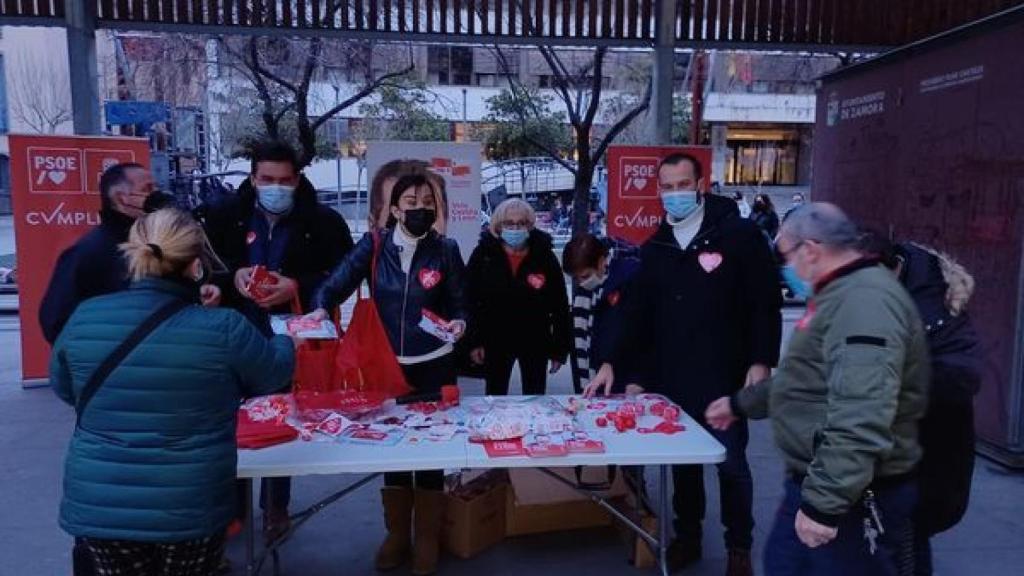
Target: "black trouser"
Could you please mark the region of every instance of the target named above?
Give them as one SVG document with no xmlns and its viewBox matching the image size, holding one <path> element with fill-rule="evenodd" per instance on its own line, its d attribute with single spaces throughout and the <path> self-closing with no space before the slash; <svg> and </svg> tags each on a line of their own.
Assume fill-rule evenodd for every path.
<svg viewBox="0 0 1024 576">
<path fill-rule="evenodd" d="M 915 576 L 930 576 L 933 572 L 929 538 L 954 526 L 966 511 L 971 490 L 975 456 L 975 442 L 973 396 L 977 385 L 976 374 L 938 364 L 933 367 L 928 413 L 919 423 L 919 442 L 926 451 L 918 467 L 919 485 L 919 505 L 914 518 Z M 928 453 L 939 449 L 941 453 Z"/>
<path fill-rule="evenodd" d="M 508 395 L 510 378 L 514 364 L 518 359 L 522 384 L 522 394 L 527 395 L 543 395 L 546 391 L 546 383 L 548 359 L 544 354 L 532 352 L 519 354 L 485 347 L 486 394 L 494 396 Z"/>
<path fill-rule="evenodd" d="M 723 432 L 708 430 L 726 449 L 726 460 L 717 466 L 720 490 L 721 516 L 725 531 L 725 544 L 728 549 L 750 550 L 752 546 L 752 534 L 754 523 L 752 514 L 753 482 L 745 451 L 749 436 L 747 421 L 741 420 L 732 425 L 728 431 Z M 706 499 L 704 487 L 703 467 L 698 465 L 673 466 L 674 488 L 673 505 L 676 517 L 675 528 L 677 537 L 684 545 L 701 546 L 703 520 L 705 515 Z"/>
<path fill-rule="evenodd" d="M 440 358 L 426 362 L 401 366 L 407 382 L 413 389 L 415 394 L 422 394 L 436 392 L 440 390 L 442 386 L 457 384 L 457 378 L 454 354 L 449 354 Z M 428 471 L 384 473 L 384 482 L 386 486 L 397 487 L 412 487 L 428 490 L 443 490 L 443 470 L 426 470 Z"/>
<path fill-rule="evenodd" d="M 154 543 L 118 540 L 82 539 L 92 556 L 96 567 L 96 573 L 102 576 L 208 576 L 215 573 L 221 558 L 225 539 L 223 531 L 216 535 L 205 538 L 173 543 Z"/>
</svg>

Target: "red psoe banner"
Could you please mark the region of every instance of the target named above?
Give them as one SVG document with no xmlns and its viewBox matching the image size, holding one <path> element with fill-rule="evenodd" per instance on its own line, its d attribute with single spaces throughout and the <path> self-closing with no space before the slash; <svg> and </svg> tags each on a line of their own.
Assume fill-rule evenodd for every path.
<svg viewBox="0 0 1024 576">
<path fill-rule="evenodd" d="M 50 348 L 43 337 L 38 318 L 39 307 L 59 255 L 100 221 L 99 177 L 107 167 L 124 162 L 135 162 L 149 167 L 148 140 L 134 138 L 11 135 L 9 139 L 13 211 L 15 223 L 22 357 L 22 373 L 24 380 L 47 377 Z"/>
<path fill-rule="evenodd" d="M 643 243 L 654 233 L 664 217 L 664 211 L 660 200 L 658 182 L 658 169 L 662 159 L 674 153 L 685 153 L 695 157 L 702 167 L 704 193 L 711 181 L 711 166 L 712 152 L 710 147 L 694 146 L 610 146 L 607 153 L 608 177 L 608 202 L 607 235 L 638 244 Z"/>
</svg>

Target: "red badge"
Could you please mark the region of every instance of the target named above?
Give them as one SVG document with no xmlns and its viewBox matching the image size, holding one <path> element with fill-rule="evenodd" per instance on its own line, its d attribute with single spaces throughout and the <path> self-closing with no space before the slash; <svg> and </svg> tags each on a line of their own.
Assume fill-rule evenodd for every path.
<svg viewBox="0 0 1024 576">
<path fill-rule="evenodd" d="M 713 253 L 707 252 L 699 255 L 698 260 L 699 264 L 707 273 L 711 273 L 721 265 L 723 261 L 723 256 L 719 253 Z"/>
<path fill-rule="evenodd" d="M 425 290 L 429 290 L 438 285 L 442 279 L 441 271 L 428 269 L 421 269 L 419 273 L 419 281 Z"/>
<path fill-rule="evenodd" d="M 815 315 L 816 307 L 813 301 L 808 302 L 806 311 L 803 317 L 796 323 L 795 328 L 800 331 L 806 330 Z"/>
<path fill-rule="evenodd" d="M 531 274 L 527 277 L 527 281 L 530 286 L 536 290 L 540 290 L 545 285 L 546 281 L 546 277 L 542 274 Z"/>
<path fill-rule="evenodd" d="M 608 294 L 607 299 L 609 305 L 614 307 L 619 303 L 621 296 L 620 292 L 616 291 Z"/>
<path fill-rule="evenodd" d="M 246 244 L 249 245 L 253 244 L 256 240 L 257 238 L 257 234 L 253 231 L 249 231 L 246 237 Z"/>
</svg>

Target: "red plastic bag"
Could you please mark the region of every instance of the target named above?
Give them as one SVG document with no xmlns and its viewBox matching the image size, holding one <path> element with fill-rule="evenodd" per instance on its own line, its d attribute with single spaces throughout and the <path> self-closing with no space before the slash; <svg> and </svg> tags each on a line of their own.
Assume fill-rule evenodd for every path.
<svg viewBox="0 0 1024 576">
<path fill-rule="evenodd" d="M 392 349 L 377 308 L 371 294 L 371 298 L 358 297 L 349 327 L 338 347 L 336 358 L 336 376 L 341 382 L 344 389 L 378 393 L 390 398 L 401 396 L 412 391 L 405 379 L 404 374 Z M 376 273 L 377 255 L 380 249 L 378 236 L 374 235 L 374 255 L 372 260 L 370 285 L 372 290 Z"/>
<path fill-rule="evenodd" d="M 293 391 L 296 395 L 303 394 L 319 394 L 337 390 L 342 387 L 341 382 L 336 376 L 336 357 L 338 352 L 339 344 L 337 340 L 307 340 L 296 350 L 295 371 L 293 382 Z"/>
<path fill-rule="evenodd" d="M 296 395 L 301 394 L 318 394 L 333 391 L 341 388 L 341 383 L 336 376 L 335 363 L 339 342 L 335 340 L 312 340 L 307 340 L 296 350 L 295 365 L 295 371 L 293 379 L 293 391 Z M 292 302 L 293 313 L 301 315 L 301 306 L 297 299 Z M 341 332 L 337 322 L 335 322 L 339 335 Z"/>
</svg>

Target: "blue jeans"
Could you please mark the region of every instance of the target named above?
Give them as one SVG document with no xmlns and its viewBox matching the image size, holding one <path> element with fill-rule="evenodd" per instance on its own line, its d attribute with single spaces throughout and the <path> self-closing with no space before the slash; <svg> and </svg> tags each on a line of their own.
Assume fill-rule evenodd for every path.
<svg viewBox="0 0 1024 576">
<path fill-rule="evenodd" d="M 877 550 L 871 555 L 868 541 L 864 535 L 864 519 L 870 515 L 860 501 L 839 521 L 837 538 L 826 545 L 813 549 L 807 547 L 798 538 L 795 528 L 795 519 L 801 503 L 801 485 L 792 478 L 785 481 L 785 496 L 766 544 L 764 561 L 765 573 L 770 576 L 899 576 L 912 573 L 913 564 L 911 540 L 913 532 L 911 518 L 917 502 L 917 486 L 915 481 L 905 481 L 889 486 L 874 489 L 877 507 L 885 533 L 877 536 Z"/>
</svg>

